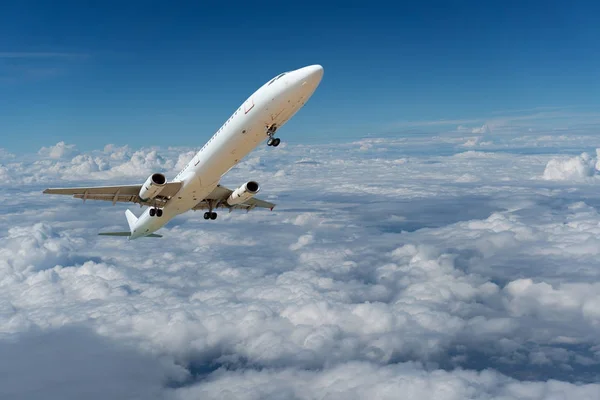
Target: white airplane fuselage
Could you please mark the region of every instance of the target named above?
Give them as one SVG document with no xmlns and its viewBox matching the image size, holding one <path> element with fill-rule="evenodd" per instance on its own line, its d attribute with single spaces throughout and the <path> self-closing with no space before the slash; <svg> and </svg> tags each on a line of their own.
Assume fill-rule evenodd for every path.
<svg viewBox="0 0 600 400">
<path fill-rule="evenodd" d="M 324 69 L 319 65 L 312 65 L 281 74 L 266 83 L 250 96 L 231 116 L 225 123 L 194 156 L 173 181 L 182 183 L 180 190 L 167 203 L 162 209 L 162 217 L 150 216 L 150 207 L 140 216 L 132 230 L 130 239 L 146 236 L 158 230 L 177 215 L 189 211 L 213 191 L 223 176 L 258 145 L 269 137 L 266 129 L 275 125 L 278 130 L 299 110 L 312 95 L 322 79 Z"/>
</svg>

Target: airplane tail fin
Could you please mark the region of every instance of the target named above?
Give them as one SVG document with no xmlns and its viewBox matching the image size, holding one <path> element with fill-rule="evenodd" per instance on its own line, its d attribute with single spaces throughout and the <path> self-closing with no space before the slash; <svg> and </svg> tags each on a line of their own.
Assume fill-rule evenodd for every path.
<svg viewBox="0 0 600 400">
<path fill-rule="evenodd" d="M 134 229 L 138 219 L 128 208 L 125 212 L 125 213 L 130 230 L 130 232 L 133 232 Z"/>
</svg>

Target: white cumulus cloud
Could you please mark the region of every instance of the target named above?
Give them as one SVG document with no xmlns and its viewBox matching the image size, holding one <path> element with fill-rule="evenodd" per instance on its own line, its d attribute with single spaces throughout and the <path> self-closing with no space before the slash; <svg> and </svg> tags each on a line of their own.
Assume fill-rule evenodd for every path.
<svg viewBox="0 0 600 400">
<path fill-rule="evenodd" d="M 580 155 L 568 158 L 554 158 L 548 161 L 543 173 L 543 179 L 548 180 L 571 181 L 581 181 L 595 176 L 596 172 L 596 160 L 587 153 L 585 152 Z"/>
<path fill-rule="evenodd" d="M 67 144 L 63 141 L 56 143 L 56 145 L 47 147 L 42 147 L 37 154 L 48 157 L 52 159 L 59 159 L 72 156 L 78 153 L 75 145 L 71 144 Z"/>
</svg>

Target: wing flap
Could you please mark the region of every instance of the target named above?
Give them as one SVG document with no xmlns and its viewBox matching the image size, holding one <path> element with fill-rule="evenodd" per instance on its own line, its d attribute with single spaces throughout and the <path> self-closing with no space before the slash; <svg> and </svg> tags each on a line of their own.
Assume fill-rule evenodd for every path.
<svg viewBox="0 0 600 400">
<path fill-rule="evenodd" d="M 209 201 L 213 201 L 213 208 L 241 209 L 244 209 L 248 211 L 256 207 L 263 208 L 273 209 L 276 205 L 273 203 L 253 197 L 243 203 L 232 206 L 228 205 L 226 201 L 233 191 L 219 184 L 206 198 L 198 203 L 193 209 L 194 210 L 210 209 Z"/>
<path fill-rule="evenodd" d="M 275 206 L 275 204 L 258 198 L 252 198 L 247 201 L 243 204 L 246 204 L 252 207 L 267 208 L 271 209 L 272 210 Z"/>
<path fill-rule="evenodd" d="M 116 196 L 112 194 L 88 194 L 87 196 L 84 194 L 76 194 L 72 196 L 77 199 L 96 200 L 112 201 L 121 202 L 131 202 L 135 203 L 140 202 L 137 195 L 125 195 L 117 194 Z"/>
<path fill-rule="evenodd" d="M 89 195 L 115 195 L 117 192 L 122 195 L 137 195 L 143 185 L 127 185 L 125 186 L 113 186 L 91 187 L 62 188 L 50 188 L 43 191 L 44 194 L 74 195 L 78 194 L 83 195 L 87 193 Z"/>
<path fill-rule="evenodd" d="M 44 194 L 72 195 L 75 198 L 87 200 L 100 200 L 116 202 L 128 202 L 146 204 L 138 197 L 142 185 L 125 185 L 121 186 L 110 186 L 88 187 L 64 188 L 50 188 L 43 191 Z M 160 203 L 165 203 L 170 198 L 177 194 L 181 187 L 182 182 L 168 182 L 161 191 L 155 200 Z"/>
</svg>

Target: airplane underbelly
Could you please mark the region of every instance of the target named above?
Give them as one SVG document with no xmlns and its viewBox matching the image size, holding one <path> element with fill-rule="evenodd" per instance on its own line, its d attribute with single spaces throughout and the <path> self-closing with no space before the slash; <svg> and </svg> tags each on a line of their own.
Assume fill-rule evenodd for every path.
<svg viewBox="0 0 600 400">
<path fill-rule="evenodd" d="M 210 194 L 218 184 L 218 180 L 207 185 L 201 183 L 201 181 L 197 179 L 196 181 L 183 188 L 176 196 L 169 201 L 165 208 L 167 212 L 175 214 L 181 214 L 191 209 Z"/>
<path fill-rule="evenodd" d="M 210 151 L 210 156 L 204 156 L 200 155 L 200 159 L 194 171 L 185 179 L 184 185 L 176 196 L 170 200 L 165 208 L 176 214 L 182 213 L 192 208 L 210 194 L 218 184 L 222 177 L 245 157 L 262 141 L 267 137 L 265 128 L 268 124 L 269 114 L 265 108 L 262 113 L 256 113 L 254 118 L 249 118 L 244 126 L 231 127 L 232 131 L 223 135 L 220 143 L 214 143 L 215 149 Z M 285 113 L 286 109 L 280 109 L 279 114 Z"/>
</svg>

